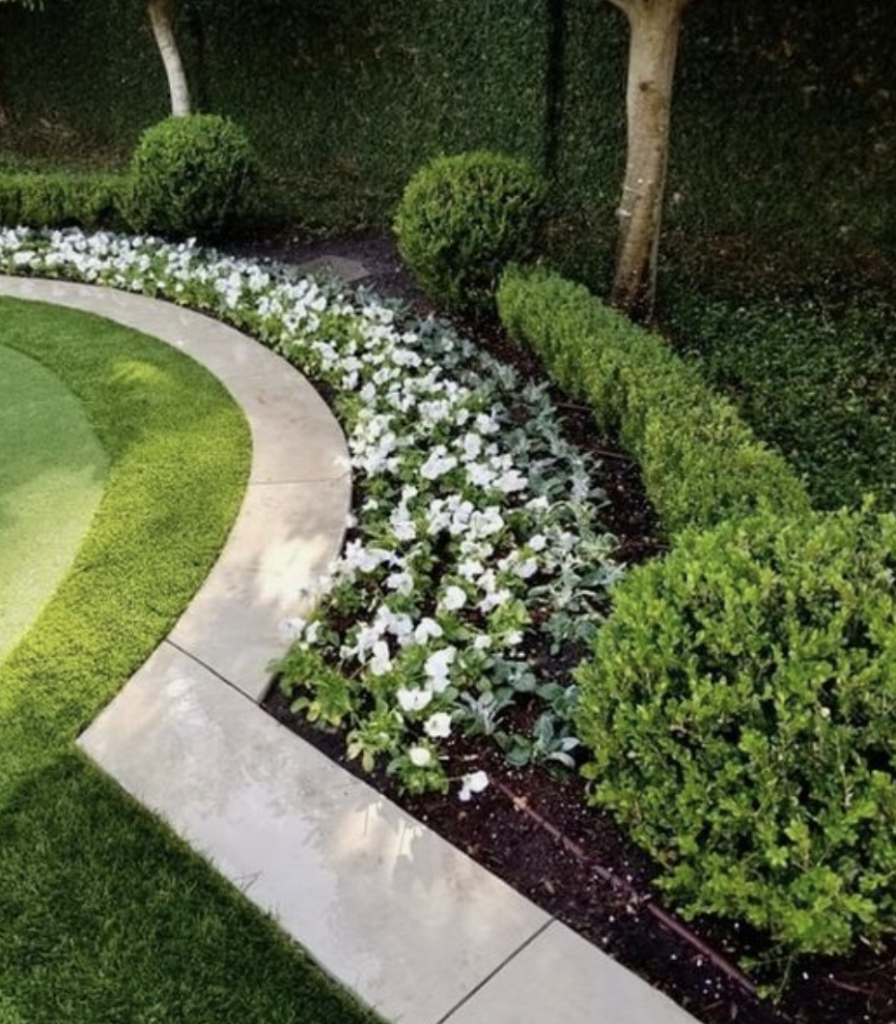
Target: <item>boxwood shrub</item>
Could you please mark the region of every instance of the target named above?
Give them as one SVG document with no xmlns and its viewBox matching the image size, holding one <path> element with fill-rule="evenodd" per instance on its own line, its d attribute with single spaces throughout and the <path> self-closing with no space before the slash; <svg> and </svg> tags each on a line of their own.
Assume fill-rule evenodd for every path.
<svg viewBox="0 0 896 1024">
<path fill-rule="evenodd" d="M 808 511 L 808 499 L 803 485 L 783 459 L 755 437 L 728 400 L 714 393 L 704 382 L 697 367 L 683 361 L 663 339 L 643 329 L 600 302 L 585 289 L 543 269 L 512 266 L 502 276 L 497 298 L 500 317 L 512 336 L 527 343 L 541 355 L 551 376 L 567 390 L 587 400 L 600 427 L 618 436 L 641 467 L 646 489 L 668 532 L 673 535 L 692 527 L 708 527 L 725 519 L 747 516 L 765 509 L 787 512 Z"/>
<path fill-rule="evenodd" d="M 0 174 L 0 223 L 9 226 L 24 226 L 38 228 L 80 227 L 88 230 L 100 228 L 116 229 L 125 226 L 122 208 L 127 189 L 127 178 L 111 174 L 34 173 Z"/>
<path fill-rule="evenodd" d="M 457 309 L 492 306 L 499 274 L 509 262 L 529 257 L 536 239 L 540 217 L 547 193 L 547 184 L 525 160 L 502 154 L 482 151 L 437 158 L 417 172 L 406 188 L 396 214 L 394 228 L 400 255 L 423 292 L 447 307 Z"/>
<path fill-rule="evenodd" d="M 579 736 L 592 753 L 593 802 L 610 809 L 666 869 L 659 883 L 687 915 L 709 912 L 748 921 L 792 952 L 834 953 L 849 950 L 860 936 L 872 941 L 896 929 L 896 602 L 896 517 L 866 510 L 785 518 L 767 515 L 684 536 L 669 557 L 634 570 L 615 592 L 615 610 L 596 640 L 592 658 L 580 670 Z"/>
<path fill-rule="evenodd" d="M 241 128 L 227 118 L 203 114 L 186 117 L 171 117 L 149 128 L 142 136 L 132 160 L 132 189 L 129 206 L 129 218 L 134 228 L 141 231 L 152 231 L 175 237 L 215 234 L 230 226 L 242 211 L 256 176 L 255 160 L 250 142 Z"/>
</svg>

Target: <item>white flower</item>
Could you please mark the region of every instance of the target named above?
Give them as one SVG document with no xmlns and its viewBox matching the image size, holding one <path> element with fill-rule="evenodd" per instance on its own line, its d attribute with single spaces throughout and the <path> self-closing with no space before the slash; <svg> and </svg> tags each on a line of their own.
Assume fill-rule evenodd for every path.
<svg viewBox="0 0 896 1024">
<path fill-rule="evenodd" d="M 532 551 L 537 552 L 543 551 L 547 544 L 547 538 L 542 534 L 536 534 L 528 540 L 527 545 Z"/>
<path fill-rule="evenodd" d="M 431 691 L 423 689 L 416 689 L 400 688 L 396 694 L 399 705 L 404 712 L 416 712 L 424 709 L 431 701 L 433 696 Z"/>
<path fill-rule="evenodd" d="M 538 563 L 536 559 L 532 558 L 523 561 L 516 566 L 515 571 L 516 575 L 523 579 L 527 579 L 534 575 L 538 570 Z"/>
<path fill-rule="evenodd" d="M 473 485 L 485 489 L 490 488 L 498 474 L 486 464 L 469 464 L 466 470 L 468 478 Z"/>
<path fill-rule="evenodd" d="M 490 506 L 481 512 L 477 511 L 472 514 L 470 521 L 470 532 L 476 539 L 492 535 L 501 531 L 505 524 L 497 506 Z"/>
<path fill-rule="evenodd" d="M 424 726 L 425 733 L 431 738 L 436 739 L 449 737 L 451 733 L 451 715 L 445 712 L 436 712 L 429 717 Z"/>
<path fill-rule="evenodd" d="M 472 461 L 480 456 L 483 448 L 483 441 L 481 435 L 470 432 L 464 435 L 461 444 L 465 461 Z"/>
<path fill-rule="evenodd" d="M 421 467 L 419 472 L 424 479 L 434 480 L 455 468 L 459 462 L 456 457 L 446 454 L 443 446 L 436 446 Z"/>
<path fill-rule="evenodd" d="M 374 676 L 380 676 L 390 671 L 392 667 L 392 663 L 388 645 L 385 641 L 377 641 L 373 646 L 373 655 L 368 665 L 371 672 Z"/>
<path fill-rule="evenodd" d="M 486 634 L 481 634 L 476 636 L 473 642 L 474 649 L 481 651 L 486 650 L 492 646 L 492 638 Z"/>
<path fill-rule="evenodd" d="M 418 746 L 409 748 L 408 755 L 411 762 L 415 767 L 421 768 L 425 768 L 429 766 L 432 760 L 432 753 L 426 748 Z"/>
<path fill-rule="evenodd" d="M 473 795 L 483 792 L 487 788 L 489 781 L 487 774 L 482 770 L 465 775 L 462 780 L 462 786 L 458 795 L 460 800 L 464 802 L 470 801 Z"/>
<path fill-rule="evenodd" d="M 528 485 L 528 479 L 515 470 L 509 470 L 500 476 L 495 485 L 502 493 L 509 494 L 524 490 Z"/>
<path fill-rule="evenodd" d="M 414 580 L 411 574 L 405 571 L 391 574 L 386 578 L 385 584 L 388 588 L 396 591 L 400 594 L 407 596 L 413 592 L 414 588 Z"/>
<path fill-rule="evenodd" d="M 484 614 L 486 614 L 495 608 L 499 607 L 506 603 L 512 596 L 508 590 L 504 589 L 500 589 L 492 593 L 487 594 L 478 605 L 479 610 Z"/>
<path fill-rule="evenodd" d="M 423 617 L 414 630 L 414 638 L 416 642 L 421 645 L 425 644 L 429 639 L 437 639 L 443 635 L 442 627 L 434 620 L 428 617 Z"/>
<path fill-rule="evenodd" d="M 434 691 L 439 694 L 446 689 L 449 683 L 450 667 L 456 657 L 456 648 L 449 646 L 430 655 L 425 664 L 424 671 Z"/>
<path fill-rule="evenodd" d="M 457 570 L 459 575 L 468 580 L 473 580 L 485 571 L 483 564 L 477 560 L 473 559 L 466 559 L 459 564 Z"/>
<path fill-rule="evenodd" d="M 467 602 L 467 596 L 464 590 L 455 585 L 449 585 L 446 589 L 440 602 L 440 606 L 449 611 L 455 611 L 461 609 Z"/>
</svg>

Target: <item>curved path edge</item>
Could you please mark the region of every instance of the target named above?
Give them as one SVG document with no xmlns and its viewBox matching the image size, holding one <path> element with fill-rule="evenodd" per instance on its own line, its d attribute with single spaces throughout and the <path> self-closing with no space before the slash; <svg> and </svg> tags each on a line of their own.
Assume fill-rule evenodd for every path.
<svg viewBox="0 0 896 1024">
<path fill-rule="evenodd" d="M 161 301 L 89 285 L 0 276 L 0 294 L 62 305 L 104 316 L 165 341 L 197 360 L 219 378 L 247 415 L 253 438 L 252 467 L 245 500 L 227 543 L 211 574 L 171 633 L 78 741 L 82 750 L 134 797 L 157 814 L 282 927 L 331 975 L 390 1021 L 414 1024 L 522 1024 L 556 1018 L 576 1024 L 693 1024 L 693 1017 L 274 720 L 258 705 L 269 683 L 268 663 L 288 647 L 287 619 L 309 611 L 307 589 L 340 550 L 352 495 L 346 439 L 325 403 L 301 374 L 260 344 L 213 319 Z"/>
</svg>

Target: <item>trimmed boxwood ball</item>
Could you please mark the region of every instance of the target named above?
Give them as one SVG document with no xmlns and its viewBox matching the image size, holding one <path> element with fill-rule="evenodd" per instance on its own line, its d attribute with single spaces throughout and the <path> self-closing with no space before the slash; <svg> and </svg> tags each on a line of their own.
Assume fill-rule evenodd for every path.
<svg viewBox="0 0 896 1024">
<path fill-rule="evenodd" d="M 255 159 L 251 145 L 244 131 L 229 119 L 215 115 L 192 115 L 187 117 L 171 117 L 149 128 L 143 135 L 134 154 L 132 165 L 132 184 L 129 217 L 134 228 L 141 231 L 152 231 L 176 237 L 217 233 L 229 226 L 243 207 L 255 176 Z"/>
<path fill-rule="evenodd" d="M 437 158 L 418 171 L 407 186 L 393 222 L 400 255 L 420 287 L 432 298 L 450 308 L 489 307 L 493 302 L 497 281 L 504 267 L 513 260 L 525 259 L 533 251 L 548 185 L 525 160 L 502 154 L 481 151 Z"/>
<path fill-rule="evenodd" d="M 687 535 L 666 560 L 634 570 L 616 591 L 613 614 L 596 639 L 592 658 L 580 668 L 579 736 L 594 755 L 585 772 L 592 780 L 593 803 L 611 810 L 665 869 L 659 884 L 687 916 L 707 912 L 745 921 L 764 931 L 788 952 L 840 953 L 852 949 L 859 937 L 873 941 L 896 928 L 896 518 L 863 510 L 785 519 L 766 516 Z"/>
</svg>

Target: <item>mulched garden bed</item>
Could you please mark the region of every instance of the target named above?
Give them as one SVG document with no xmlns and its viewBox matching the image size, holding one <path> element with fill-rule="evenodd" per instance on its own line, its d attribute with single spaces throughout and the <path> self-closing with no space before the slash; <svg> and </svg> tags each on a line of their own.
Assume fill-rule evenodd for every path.
<svg viewBox="0 0 896 1024">
<path fill-rule="evenodd" d="M 768 949 L 762 938 L 735 924 L 708 920 L 684 924 L 652 897 L 651 883 L 658 870 L 607 816 L 586 807 L 584 782 L 575 776 L 560 777 L 540 767 L 511 768 L 489 739 L 454 736 L 448 748 L 453 767 L 461 774 L 469 763 L 488 771 L 490 786 L 470 803 L 461 803 L 453 796 L 402 797 L 382 771 L 368 777 L 346 758 L 343 736 L 311 727 L 289 711 L 289 701 L 274 688 L 264 705 L 275 717 L 349 770 L 370 783 L 539 905 L 664 991 L 706 1024 L 736 1021 L 746 1024 L 894 1024 L 896 1020 L 896 944 L 879 951 L 867 949 L 851 958 L 815 958 L 789 965 L 770 963 L 747 979 L 735 966 L 747 960 L 767 961 Z M 568 438 L 603 461 L 602 483 L 611 501 L 602 518 L 619 539 L 618 558 L 631 564 L 665 551 L 657 522 L 644 494 L 636 466 L 596 430 L 588 411 L 556 392 L 555 403 L 562 412 Z M 362 258 L 374 270 L 371 281 L 384 294 L 400 295 L 424 313 L 430 310 L 402 273 L 388 244 L 375 239 L 353 245 L 270 243 L 251 246 L 252 253 L 295 263 L 326 253 Z M 457 325 L 496 356 L 513 364 L 527 379 L 545 379 L 537 359 L 515 346 L 493 322 L 462 322 Z M 752 986 L 777 983 L 786 969 L 788 979 L 783 999 L 776 1005 L 756 997 Z M 531 711 L 523 703 L 512 711 L 521 732 Z"/>
</svg>

